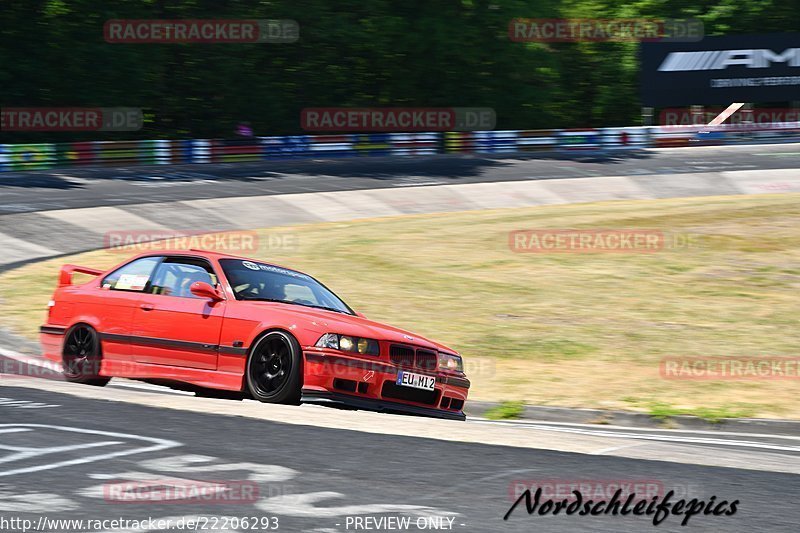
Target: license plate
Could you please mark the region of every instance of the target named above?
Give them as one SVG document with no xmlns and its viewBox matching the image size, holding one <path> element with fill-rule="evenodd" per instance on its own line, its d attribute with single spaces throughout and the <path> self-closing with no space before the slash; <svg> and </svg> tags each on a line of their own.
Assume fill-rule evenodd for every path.
<svg viewBox="0 0 800 533">
<path fill-rule="evenodd" d="M 405 386 L 424 390 L 433 391 L 436 381 L 435 377 L 402 371 L 398 373 L 396 384 L 398 385 Z"/>
</svg>

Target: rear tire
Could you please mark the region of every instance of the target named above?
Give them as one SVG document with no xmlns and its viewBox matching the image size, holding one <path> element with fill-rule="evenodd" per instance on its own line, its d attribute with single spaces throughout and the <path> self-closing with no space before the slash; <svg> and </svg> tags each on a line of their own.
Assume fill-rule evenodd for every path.
<svg viewBox="0 0 800 533">
<path fill-rule="evenodd" d="M 248 357 L 246 368 L 246 379 L 247 389 L 255 400 L 267 403 L 299 404 L 301 398 L 302 378 L 302 361 L 300 345 L 292 335 L 280 330 L 273 330 L 259 338 L 254 345 Z"/>
<path fill-rule="evenodd" d="M 68 330 L 65 336 L 62 359 L 63 373 L 66 380 L 70 382 L 96 386 L 105 386 L 111 378 L 99 376 L 100 367 L 102 358 L 99 336 L 95 329 L 85 324 L 77 324 Z"/>
</svg>

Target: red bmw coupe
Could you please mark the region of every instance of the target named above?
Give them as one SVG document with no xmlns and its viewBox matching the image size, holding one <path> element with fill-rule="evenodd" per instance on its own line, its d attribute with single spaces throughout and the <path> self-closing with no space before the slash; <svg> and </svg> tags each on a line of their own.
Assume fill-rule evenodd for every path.
<svg viewBox="0 0 800 533">
<path fill-rule="evenodd" d="M 401 412 L 461 420 L 465 419 L 463 409 L 470 383 L 464 374 L 462 358 L 453 350 L 412 333 L 364 318 L 314 278 L 298 271 L 245 258 L 199 250 L 141 255 L 105 272 L 73 265 L 62 266 L 57 289 L 50 303 L 47 323 L 41 327 L 41 341 L 46 358 L 62 362 L 66 380 L 103 386 L 114 376 L 163 383 L 209 395 L 249 396 L 266 403 L 297 403 L 304 399 L 333 400 L 364 409 Z M 88 282 L 77 286 L 71 281 L 75 272 L 96 276 Z"/>
</svg>

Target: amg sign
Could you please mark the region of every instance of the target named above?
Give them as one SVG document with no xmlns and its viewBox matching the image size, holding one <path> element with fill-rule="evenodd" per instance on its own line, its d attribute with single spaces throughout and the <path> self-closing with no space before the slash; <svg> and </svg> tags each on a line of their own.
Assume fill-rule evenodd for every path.
<svg viewBox="0 0 800 533">
<path fill-rule="evenodd" d="M 749 35 L 707 38 L 697 43 L 646 42 L 641 44 L 642 80 L 641 92 L 643 105 L 658 107 L 699 104 L 727 104 L 735 101 L 761 103 L 800 100 L 800 33 Z"/>
<path fill-rule="evenodd" d="M 740 65 L 749 68 L 768 68 L 774 63 L 784 63 L 792 67 L 800 67 L 800 48 L 790 48 L 779 54 L 767 49 L 731 50 L 707 51 L 675 52 L 670 53 L 658 69 L 660 71 L 722 70 L 735 65 Z"/>
</svg>

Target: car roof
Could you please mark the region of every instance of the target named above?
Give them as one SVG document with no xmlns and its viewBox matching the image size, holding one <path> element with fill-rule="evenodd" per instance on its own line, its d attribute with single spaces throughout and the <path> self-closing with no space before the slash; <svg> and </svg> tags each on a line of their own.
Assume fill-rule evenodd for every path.
<svg viewBox="0 0 800 533">
<path fill-rule="evenodd" d="M 251 261 L 265 264 L 305 274 L 305 273 L 294 268 L 288 267 L 271 262 L 210 250 L 191 248 L 187 250 L 163 250 L 141 253 L 130 260 L 141 257 L 156 256 L 198 256 L 208 258 L 214 257 L 216 259 L 233 259 Z"/>
</svg>

